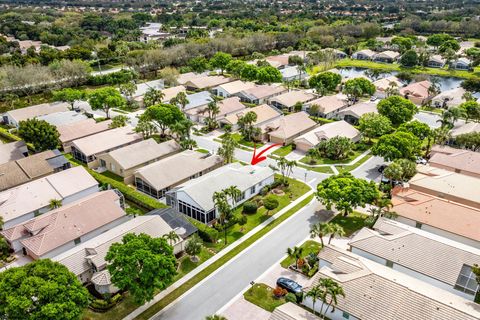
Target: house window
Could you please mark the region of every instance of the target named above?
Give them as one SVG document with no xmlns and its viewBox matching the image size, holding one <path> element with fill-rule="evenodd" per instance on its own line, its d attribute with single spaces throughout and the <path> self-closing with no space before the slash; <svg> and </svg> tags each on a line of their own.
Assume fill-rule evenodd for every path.
<svg viewBox="0 0 480 320">
<path fill-rule="evenodd" d="M 472 271 L 472 267 L 464 264 L 462 267 L 454 288 L 459 291 L 464 292 L 468 294 L 475 295 L 479 288 L 479 286 L 477 282 L 476 281 L 476 277 L 473 273 Z"/>
<path fill-rule="evenodd" d="M 415 227 L 421 229 L 422 227 L 422 223 L 418 222 L 416 222 Z"/>
<path fill-rule="evenodd" d="M 74 238 L 74 244 L 77 245 L 81 243 L 81 239 L 80 238 L 76 238 L 75 240 Z"/>
<path fill-rule="evenodd" d="M 342 317 L 345 319 L 349 319 L 350 316 L 349 313 L 348 313 L 344 311 L 343 310 Z"/>
<path fill-rule="evenodd" d="M 256 190 L 256 186 L 255 185 L 251 187 L 250 192 L 251 194 L 255 194 Z"/>
<path fill-rule="evenodd" d="M 386 261 L 386 266 L 390 268 L 393 268 L 393 261 L 387 260 Z"/>
</svg>

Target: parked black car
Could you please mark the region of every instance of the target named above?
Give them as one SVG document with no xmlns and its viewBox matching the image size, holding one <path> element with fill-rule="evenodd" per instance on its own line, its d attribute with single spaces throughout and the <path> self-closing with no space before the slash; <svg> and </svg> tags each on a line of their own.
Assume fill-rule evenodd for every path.
<svg viewBox="0 0 480 320">
<path fill-rule="evenodd" d="M 387 166 L 388 165 L 382 165 L 377 169 L 379 173 L 383 173 L 383 172 Z"/>
<path fill-rule="evenodd" d="M 301 294 L 302 292 L 303 287 L 296 282 L 292 280 L 287 278 L 281 277 L 282 278 L 278 278 L 276 284 L 280 287 L 287 290 L 288 291 L 295 294 Z"/>
</svg>

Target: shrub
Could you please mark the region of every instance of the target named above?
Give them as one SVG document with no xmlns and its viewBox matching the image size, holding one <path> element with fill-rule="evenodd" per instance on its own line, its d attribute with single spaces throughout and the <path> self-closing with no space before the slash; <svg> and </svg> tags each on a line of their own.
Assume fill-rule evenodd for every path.
<svg viewBox="0 0 480 320">
<path fill-rule="evenodd" d="M 316 264 L 308 271 L 307 276 L 309 277 L 313 277 L 311 276 L 315 275 L 319 268 L 318 263 Z"/>
<path fill-rule="evenodd" d="M 263 204 L 266 210 L 267 209 L 269 211 L 276 209 L 279 205 L 279 203 L 277 199 L 272 195 L 270 195 L 264 198 L 266 199 L 263 200 Z"/>
<path fill-rule="evenodd" d="M 251 201 L 246 201 L 243 205 L 243 212 L 247 214 L 252 214 L 256 213 L 258 208 L 257 209 L 257 204 Z"/>
<path fill-rule="evenodd" d="M 242 214 L 240 218 L 238 220 L 238 224 L 241 226 L 245 225 L 248 221 L 247 216 Z"/>
<path fill-rule="evenodd" d="M 268 187 L 264 187 L 260 190 L 259 194 L 262 196 L 265 196 L 268 192 L 269 191 Z"/>
<path fill-rule="evenodd" d="M 285 296 L 288 292 L 287 290 L 282 288 L 278 286 L 271 292 L 277 297 L 281 297 Z"/>
<path fill-rule="evenodd" d="M 285 300 L 288 302 L 297 303 L 297 296 L 295 294 L 291 293 L 287 293 L 285 297 Z"/>
<path fill-rule="evenodd" d="M 130 70 L 119 70 L 121 71 L 95 76 L 90 76 L 88 80 L 87 84 L 95 86 L 106 85 L 115 85 L 129 82 L 137 78 L 136 73 Z"/>
<path fill-rule="evenodd" d="M 198 234 L 203 241 L 211 243 L 216 243 L 218 239 L 219 235 L 219 233 L 216 229 L 208 227 L 203 228 L 205 229 L 198 229 Z"/>
</svg>

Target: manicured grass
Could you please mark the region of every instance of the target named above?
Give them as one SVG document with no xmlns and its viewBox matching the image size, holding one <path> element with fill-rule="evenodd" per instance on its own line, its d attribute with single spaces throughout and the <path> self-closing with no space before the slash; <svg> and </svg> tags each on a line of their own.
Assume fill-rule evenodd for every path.
<svg viewBox="0 0 480 320">
<path fill-rule="evenodd" d="M 258 142 L 246 141 L 240 133 L 236 132 L 231 134 L 232 138 L 236 141 L 241 145 L 251 148 L 254 148 L 256 145 L 256 148 L 259 148 L 263 146 L 265 144 L 261 142 Z M 222 135 L 218 137 L 221 139 L 222 139 L 224 135 Z"/>
<path fill-rule="evenodd" d="M 354 160 L 355 159 L 365 151 L 352 151 L 348 156 L 347 158 L 340 160 L 334 160 L 326 158 L 316 158 L 315 157 L 314 162 L 311 162 L 312 158 L 310 156 L 306 156 L 299 160 L 301 162 L 305 164 L 315 165 L 326 164 L 333 164 L 348 163 Z"/>
<path fill-rule="evenodd" d="M 102 175 L 109 178 L 123 183 L 124 181 L 123 177 L 120 176 L 116 174 L 109 171 L 104 171 L 104 172 L 100 174 Z"/>
<path fill-rule="evenodd" d="M 149 319 L 172 302 L 178 298 L 217 269 L 229 261 L 251 245 L 274 228 L 294 214 L 299 210 L 306 205 L 314 198 L 312 194 L 278 218 L 270 223 L 262 229 L 236 247 L 219 259 L 200 272 L 194 277 L 181 286 L 176 289 L 168 295 L 136 318 L 138 320 L 145 320 Z"/>
<path fill-rule="evenodd" d="M 354 232 L 360 229 L 365 226 L 365 220 L 368 216 L 368 215 L 357 212 L 352 212 L 354 213 L 350 213 L 347 217 L 344 217 L 341 213 L 335 216 L 330 222 L 332 223 L 336 223 L 342 226 L 345 232 L 347 237 L 351 236 Z"/>
<path fill-rule="evenodd" d="M 244 293 L 244 299 L 270 312 L 274 312 L 275 308 L 287 302 L 284 297 L 277 298 L 273 294 L 273 289 L 265 284 L 262 283 L 255 284 Z"/>
<path fill-rule="evenodd" d="M 371 61 L 365 60 L 343 59 L 338 61 L 334 66 L 338 68 L 349 67 L 354 67 L 374 69 L 382 70 L 387 71 L 405 71 L 410 72 L 416 74 L 425 74 L 448 77 L 469 78 L 475 78 L 480 76 L 480 72 L 479 68 L 475 68 L 474 72 L 470 72 L 461 70 L 452 70 L 436 68 L 421 67 L 409 68 L 405 68 L 398 64 L 383 63 L 379 63 Z"/>
<path fill-rule="evenodd" d="M 360 166 L 372 157 L 372 155 L 370 154 L 368 154 L 354 164 L 353 165 L 341 166 L 336 166 L 336 168 L 339 172 L 340 173 L 346 171 L 348 171 L 349 172 L 354 170 Z"/>
<path fill-rule="evenodd" d="M 201 253 L 197 256 L 199 260 L 198 262 L 193 262 L 190 258 L 190 256 L 186 255 L 186 254 L 179 259 L 179 266 L 177 272 L 178 272 L 174 279 L 175 282 L 204 262 L 213 256 L 213 253 L 205 247 L 203 247 Z"/>
<path fill-rule="evenodd" d="M 288 144 L 290 145 L 283 146 L 279 148 L 273 152 L 272 153 L 272 154 L 280 157 L 284 157 L 293 151 L 293 147 L 292 144 Z"/>
<path fill-rule="evenodd" d="M 297 165 L 302 168 L 312 171 L 314 171 L 320 173 L 329 174 L 333 174 L 333 172 L 330 167 L 331 166 L 314 167 L 310 167 L 303 165 L 299 163 Z"/>
<path fill-rule="evenodd" d="M 199 148 L 200 149 L 196 149 L 195 151 L 206 154 L 210 153 L 211 152 L 205 149 Z"/>
<path fill-rule="evenodd" d="M 318 254 L 321 248 L 321 244 L 315 241 L 311 240 L 306 240 L 300 247 L 304 249 L 303 250 L 302 258 L 304 258 L 313 252 L 316 256 Z M 290 257 L 287 257 L 280 263 L 283 268 L 287 268 L 291 265 L 295 263 L 294 259 Z"/>
</svg>

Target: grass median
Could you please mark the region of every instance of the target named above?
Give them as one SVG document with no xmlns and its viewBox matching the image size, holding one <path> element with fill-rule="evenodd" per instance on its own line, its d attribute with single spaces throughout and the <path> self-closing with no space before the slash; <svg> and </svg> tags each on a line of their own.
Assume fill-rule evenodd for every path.
<svg viewBox="0 0 480 320">
<path fill-rule="evenodd" d="M 251 245 L 274 228 L 291 216 L 296 212 L 306 205 L 313 199 L 313 195 L 310 195 L 278 218 L 271 222 L 265 227 L 243 242 L 219 259 L 200 272 L 194 277 L 183 284 L 147 310 L 134 319 L 149 319 L 185 293 L 220 267 L 225 264 Z"/>
</svg>

